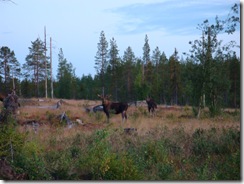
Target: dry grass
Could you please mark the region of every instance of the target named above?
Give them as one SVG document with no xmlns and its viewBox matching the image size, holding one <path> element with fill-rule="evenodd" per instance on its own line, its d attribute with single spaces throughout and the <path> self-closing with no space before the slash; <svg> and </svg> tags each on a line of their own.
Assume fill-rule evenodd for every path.
<svg viewBox="0 0 244 184">
<path fill-rule="evenodd" d="M 17 126 L 18 130 L 26 135 L 23 149 L 20 149 L 20 158 L 16 157 L 19 161 L 15 163 L 15 167 L 28 173 L 30 178 L 39 180 L 45 177 L 56 178 L 56 175 L 62 178 L 83 179 L 97 179 L 97 176 L 102 176 L 106 179 L 104 168 L 110 168 L 109 172 L 116 174 L 116 179 L 121 177 L 121 173 L 117 170 L 121 171 L 127 168 L 122 175 L 128 179 L 127 173 L 131 174 L 132 168 L 136 169 L 143 179 L 148 180 L 170 179 L 177 180 L 200 180 L 204 179 L 208 180 L 213 179 L 223 179 L 223 176 L 228 179 L 239 178 L 239 138 L 239 133 L 236 128 L 240 130 L 240 113 L 230 109 L 221 115 L 214 118 L 209 118 L 206 111 L 202 113 L 201 119 L 193 118 L 192 107 L 166 107 L 160 104 L 156 111 L 156 115 L 152 117 L 148 114 L 146 106 L 130 106 L 128 110 L 128 120 L 122 124 L 121 115 L 112 115 L 108 124 L 104 112 L 91 113 L 85 112 L 85 107 L 90 107 L 101 104 L 101 101 L 74 100 L 64 100 L 63 105 L 59 109 L 54 108 L 59 99 L 49 100 L 51 99 L 20 99 L 21 106 L 17 119 L 20 126 Z M 70 129 L 65 123 L 60 121 L 59 114 L 65 112 L 73 123 L 78 119 L 82 120 L 83 126 L 77 123 Z M 137 128 L 136 134 L 125 134 L 123 128 Z M 34 120 L 40 124 L 36 134 L 33 130 L 32 121 Z M 42 168 L 43 165 L 51 171 L 45 172 L 36 172 L 36 168 Z M 227 129 L 231 127 L 235 128 L 235 131 L 226 131 L 222 131 L 223 128 Z M 209 131 L 202 131 L 197 129 L 213 129 Z M 200 154 L 204 150 L 207 154 Z M 204 134 L 197 134 L 203 132 Z M 199 137 L 193 135 L 200 135 Z"/>
<path fill-rule="evenodd" d="M 59 99 L 41 99 L 41 101 L 37 99 L 20 99 L 21 105 L 20 112 L 18 116 L 18 123 L 22 125 L 31 120 L 35 120 L 41 124 L 39 129 L 40 139 L 46 139 L 44 138 L 51 134 L 57 134 L 57 137 L 68 137 L 80 132 L 83 132 L 88 134 L 96 130 L 106 128 L 114 128 L 112 129 L 131 127 L 137 129 L 138 134 L 144 135 L 154 128 L 162 128 L 166 127 L 170 130 L 177 128 L 183 128 L 185 132 L 190 134 L 199 128 L 204 129 L 217 128 L 222 129 L 220 128 L 236 127 L 240 130 L 240 118 L 235 119 L 230 117 L 205 118 L 197 119 L 192 116 L 192 111 L 190 107 L 182 107 L 174 106 L 168 108 L 162 105 L 159 105 L 156 111 L 156 115 L 153 117 L 148 114 L 146 106 L 134 107 L 136 106 L 130 106 L 127 112 L 128 116 L 128 120 L 126 122 L 122 123 L 121 115 L 111 115 L 110 123 L 106 123 L 106 117 L 103 112 L 91 113 L 86 112 L 84 107 L 90 107 L 101 104 L 101 101 L 76 100 L 65 100 L 61 108 L 55 109 L 47 108 L 50 106 L 55 106 Z M 82 120 L 84 125 L 77 124 L 74 128 L 68 129 L 64 126 L 60 126 L 60 121 L 58 116 L 65 111 L 69 118 L 74 122 L 78 119 Z M 21 131 L 26 131 L 26 126 L 22 126 Z"/>
</svg>

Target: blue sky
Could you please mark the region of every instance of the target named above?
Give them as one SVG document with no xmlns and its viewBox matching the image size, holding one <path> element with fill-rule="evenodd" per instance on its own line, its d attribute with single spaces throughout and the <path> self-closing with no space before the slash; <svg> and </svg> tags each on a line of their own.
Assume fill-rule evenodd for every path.
<svg viewBox="0 0 244 184">
<path fill-rule="evenodd" d="M 6 2 L 0 2 L 0 15 L 2 18 L 0 29 L 0 47 L 7 46 L 14 51 L 19 62 L 23 65 L 26 56 L 29 52 L 28 47 L 32 46 L 30 41 L 34 41 L 38 38 L 44 40 L 44 28 L 46 25 L 47 41 L 48 46 L 51 36 L 53 41 L 53 55 L 54 75 L 56 76 L 57 70 L 59 49 L 62 48 L 66 59 L 73 64 L 77 76 L 92 74 L 96 74 L 95 65 L 95 57 L 101 31 L 104 30 L 108 43 L 113 36 L 120 51 L 120 56 L 122 57 L 127 47 L 131 46 L 136 56 L 141 57 L 143 52 L 142 48 L 144 44 L 145 35 L 148 35 L 151 52 L 158 46 L 161 52 L 165 52 L 167 57 L 171 56 L 176 48 L 181 58 L 182 52 L 189 52 L 190 46 L 188 42 L 201 38 L 201 33 L 196 27 L 206 19 L 213 21 L 217 14 L 221 18 L 225 18 L 234 4 L 241 1 L 233 0 L 155 0 L 91 0 L 87 1 L 83 0 L 11 0 L 16 3 Z M 219 35 L 219 38 L 226 42 L 234 39 L 240 46 L 240 31 L 238 30 L 234 35 Z M 240 55 L 240 49 L 236 48 L 237 55 Z"/>
</svg>

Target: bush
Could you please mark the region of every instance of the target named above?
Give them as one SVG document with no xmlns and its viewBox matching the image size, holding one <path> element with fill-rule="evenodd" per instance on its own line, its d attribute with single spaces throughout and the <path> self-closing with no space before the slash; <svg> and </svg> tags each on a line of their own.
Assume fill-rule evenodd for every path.
<svg viewBox="0 0 244 184">
<path fill-rule="evenodd" d="M 241 175 L 240 168 L 241 170 L 240 159 L 240 150 L 235 151 L 237 152 L 232 153 L 223 159 L 222 162 L 217 162 L 216 166 L 216 170 L 219 172 L 216 172 L 216 180 L 240 180 L 241 176 L 240 173 Z"/>
<path fill-rule="evenodd" d="M 216 128 L 211 128 L 213 129 L 207 130 L 197 129 L 193 134 L 193 148 L 192 146 L 193 153 L 197 156 L 191 160 L 193 165 L 196 165 L 194 171 L 197 175 L 197 179 L 202 180 L 236 180 L 240 179 L 240 131 L 231 128 L 227 130 L 223 128 L 222 132 L 217 132 Z"/>
<path fill-rule="evenodd" d="M 22 149 L 20 153 L 19 152 L 15 161 L 15 167 L 20 168 L 26 172 L 30 180 L 48 180 L 52 179 L 47 169 L 46 170 L 45 161 L 43 155 L 43 150 L 41 147 L 41 145 L 33 141 L 31 142 L 26 142 Z"/>
<path fill-rule="evenodd" d="M 198 129 L 191 135 L 186 133 L 183 128 L 176 128 L 172 130 L 165 128 L 154 128 L 149 135 L 131 134 L 132 135 L 125 134 L 123 130 L 117 129 L 116 130 L 108 129 L 97 130 L 91 134 L 86 134 L 78 133 L 72 136 L 55 139 L 60 134 L 55 134 L 44 144 L 37 139 L 33 139 L 28 141 L 20 137 L 21 141 L 17 144 L 14 158 L 13 167 L 20 173 L 27 173 L 30 180 L 240 180 L 240 131 L 234 128 L 230 128 L 221 130 L 214 128 L 208 130 Z M 17 137 L 8 135 L 16 135 L 8 132 L 7 128 L 1 136 L 4 135 L 0 142 L 2 143 L 7 142 L 9 137 L 17 141 Z M 8 153 L 6 157 L 10 158 L 11 154 Z"/>
<path fill-rule="evenodd" d="M 50 174 L 53 180 L 73 180 L 78 178 L 74 172 L 74 164 L 73 162 L 71 153 L 68 153 L 70 152 L 63 150 L 65 151 L 58 151 L 60 152 L 52 151 L 48 152 L 44 155 L 46 168 Z"/>
<path fill-rule="evenodd" d="M 15 160 L 15 156 L 19 151 L 20 153 L 25 142 L 26 134 L 21 134 L 16 131 L 16 128 L 14 124 L 9 123 L 7 124 L 0 124 L 0 157 L 3 158 L 7 159 L 9 161 L 13 161 Z"/>
<path fill-rule="evenodd" d="M 197 129 L 193 134 L 192 139 L 193 137 L 192 143 L 193 141 L 193 146 L 192 150 L 195 155 L 205 156 L 208 154 L 214 153 L 218 153 L 219 152 L 218 139 L 216 136 L 216 129 L 213 129 L 210 131 L 209 132 L 202 129 Z"/>
<path fill-rule="evenodd" d="M 81 151 L 84 151 L 80 154 L 83 156 L 79 158 L 79 165 L 78 165 L 81 175 L 81 179 L 91 179 L 95 180 L 99 179 L 108 180 L 135 180 L 140 179 L 140 174 L 139 176 L 138 170 L 130 156 L 124 153 L 116 153 L 112 151 L 110 142 L 108 140 L 111 133 L 106 130 L 99 130 L 93 134 L 89 140 L 91 141 L 89 145 Z"/>
<path fill-rule="evenodd" d="M 229 154 L 234 151 L 231 149 L 237 149 L 240 145 L 240 132 L 236 130 L 232 129 L 227 130 L 223 129 L 222 135 L 219 131 L 219 134 L 216 129 L 214 128 L 213 128 L 209 130 L 198 129 L 194 132 L 192 137 L 193 147 L 192 149 L 194 154 L 203 156 L 209 154 Z"/>
</svg>

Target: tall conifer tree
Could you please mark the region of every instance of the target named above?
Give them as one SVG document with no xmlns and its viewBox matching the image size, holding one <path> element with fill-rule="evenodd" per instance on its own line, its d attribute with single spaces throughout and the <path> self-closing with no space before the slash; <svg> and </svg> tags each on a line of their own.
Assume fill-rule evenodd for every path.
<svg viewBox="0 0 244 184">
<path fill-rule="evenodd" d="M 21 72 L 20 64 L 16 58 L 15 55 L 14 51 L 11 51 L 10 48 L 6 47 L 1 47 L 0 52 L 0 75 L 2 75 L 4 79 L 4 84 L 5 92 L 7 92 L 7 86 L 8 84 L 10 85 L 10 80 L 12 77 L 13 84 L 12 88 L 15 88 L 14 83 L 14 78 L 18 77 L 21 75 L 20 70 Z M 11 87 L 9 86 L 8 86 L 9 89 Z M 4 89 L 0 89 L 0 91 L 2 90 Z"/>
<path fill-rule="evenodd" d="M 31 47 L 29 47 L 29 53 L 26 57 L 26 63 L 24 63 L 23 68 L 25 69 L 25 73 L 24 74 L 26 78 L 29 78 L 34 81 L 35 87 L 35 91 L 36 97 L 39 97 L 39 82 L 44 79 L 45 75 L 45 61 L 46 61 L 49 59 L 45 58 L 44 50 L 45 52 L 45 50 L 43 41 L 38 38 L 33 42 L 31 42 Z"/>
<path fill-rule="evenodd" d="M 118 95 L 117 93 L 119 72 L 118 70 L 119 64 L 119 52 L 117 44 L 114 38 L 113 37 L 110 41 L 109 59 L 110 77 L 111 77 L 110 84 L 111 82 L 110 86 L 112 87 L 112 91 L 113 95 L 116 99 L 117 101 Z"/>
<path fill-rule="evenodd" d="M 125 78 L 124 78 L 126 86 L 126 95 L 127 99 L 132 100 L 132 94 L 134 78 L 135 78 L 133 73 L 133 69 L 135 64 L 135 55 L 131 47 L 129 46 L 125 51 L 123 56 L 124 68 L 124 74 Z"/>
<path fill-rule="evenodd" d="M 101 31 L 100 36 L 99 43 L 97 45 L 98 50 L 97 51 L 95 58 L 95 68 L 97 71 L 97 73 L 101 81 L 102 87 L 102 93 L 104 96 L 105 80 L 104 82 L 105 73 L 107 68 L 108 62 L 108 43 L 106 39 L 104 31 Z"/>
</svg>

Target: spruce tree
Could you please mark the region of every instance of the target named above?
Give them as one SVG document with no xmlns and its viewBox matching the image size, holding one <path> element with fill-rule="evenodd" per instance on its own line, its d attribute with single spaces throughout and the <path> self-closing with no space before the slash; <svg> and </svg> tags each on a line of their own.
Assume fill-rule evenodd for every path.
<svg viewBox="0 0 244 184">
<path fill-rule="evenodd" d="M 123 56 L 124 70 L 124 75 L 122 76 L 125 76 L 124 79 L 126 87 L 126 99 L 131 100 L 132 100 L 133 96 L 133 85 L 134 79 L 135 79 L 133 70 L 135 63 L 135 55 L 131 47 L 129 46 L 125 51 Z"/>
<path fill-rule="evenodd" d="M 229 65 L 229 69 L 230 77 L 229 75 L 230 81 L 230 94 L 229 96 L 230 106 L 236 108 L 240 107 L 240 96 L 241 98 L 240 91 L 240 81 L 241 77 L 240 72 L 240 61 L 236 56 L 234 53 L 232 57 L 231 55 L 230 58 L 228 60 Z"/>
<path fill-rule="evenodd" d="M 97 75 L 98 75 L 101 82 L 102 88 L 102 93 L 104 96 L 105 84 L 105 73 L 107 68 L 108 62 L 108 43 L 106 39 L 104 31 L 101 31 L 100 36 L 99 43 L 97 45 L 98 50 L 97 51 L 95 58 L 95 68 L 97 71 Z"/>
<path fill-rule="evenodd" d="M 159 101 L 160 95 L 159 97 L 160 91 L 159 92 L 160 88 L 160 80 L 159 69 L 159 65 L 160 61 L 161 53 L 158 47 L 156 47 L 154 51 L 153 49 L 152 59 L 153 69 L 154 76 L 154 80 L 152 88 L 152 94 L 154 98 L 154 100 Z"/>
<path fill-rule="evenodd" d="M 110 41 L 109 59 L 109 64 L 110 72 L 110 84 L 113 96 L 115 97 L 116 101 L 117 101 L 118 96 L 117 92 L 118 88 L 118 83 L 119 73 L 118 68 L 120 63 L 119 62 L 119 52 L 117 44 L 114 38 L 113 37 Z"/>
<path fill-rule="evenodd" d="M 150 60 L 150 51 L 149 40 L 147 35 L 145 35 L 145 42 L 143 48 L 142 66 L 142 80 L 144 81 L 146 77 L 148 71 L 147 70 L 147 65 L 149 64 Z"/>
<path fill-rule="evenodd" d="M 57 83 L 57 97 L 69 99 L 73 97 L 73 90 L 75 82 L 74 71 L 72 63 L 69 63 L 65 57 L 64 56 L 62 48 L 61 47 L 58 55 L 58 59 L 59 63 L 58 64 Z"/>
<path fill-rule="evenodd" d="M 172 96 L 171 103 L 174 104 L 178 105 L 178 99 L 180 88 L 180 65 L 178 59 L 178 52 L 175 48 L 174 54 L 169 58 L 170 74 L 170 87 Z"/>
<path fill-rule="evenodd" d="M 159 83 L 160 83 L 159 93 L 160 97 L 160 103 L 165 103 L 166 105 L 168 101 L 169 102 L 171 98 L 170 91 L 170 76 L 169 63 L 168 59 L 165 54 L 163 51 L 160 57 L 159 65 L 159 69 L 158 73 L 160 81 Z"/>
</svg>

